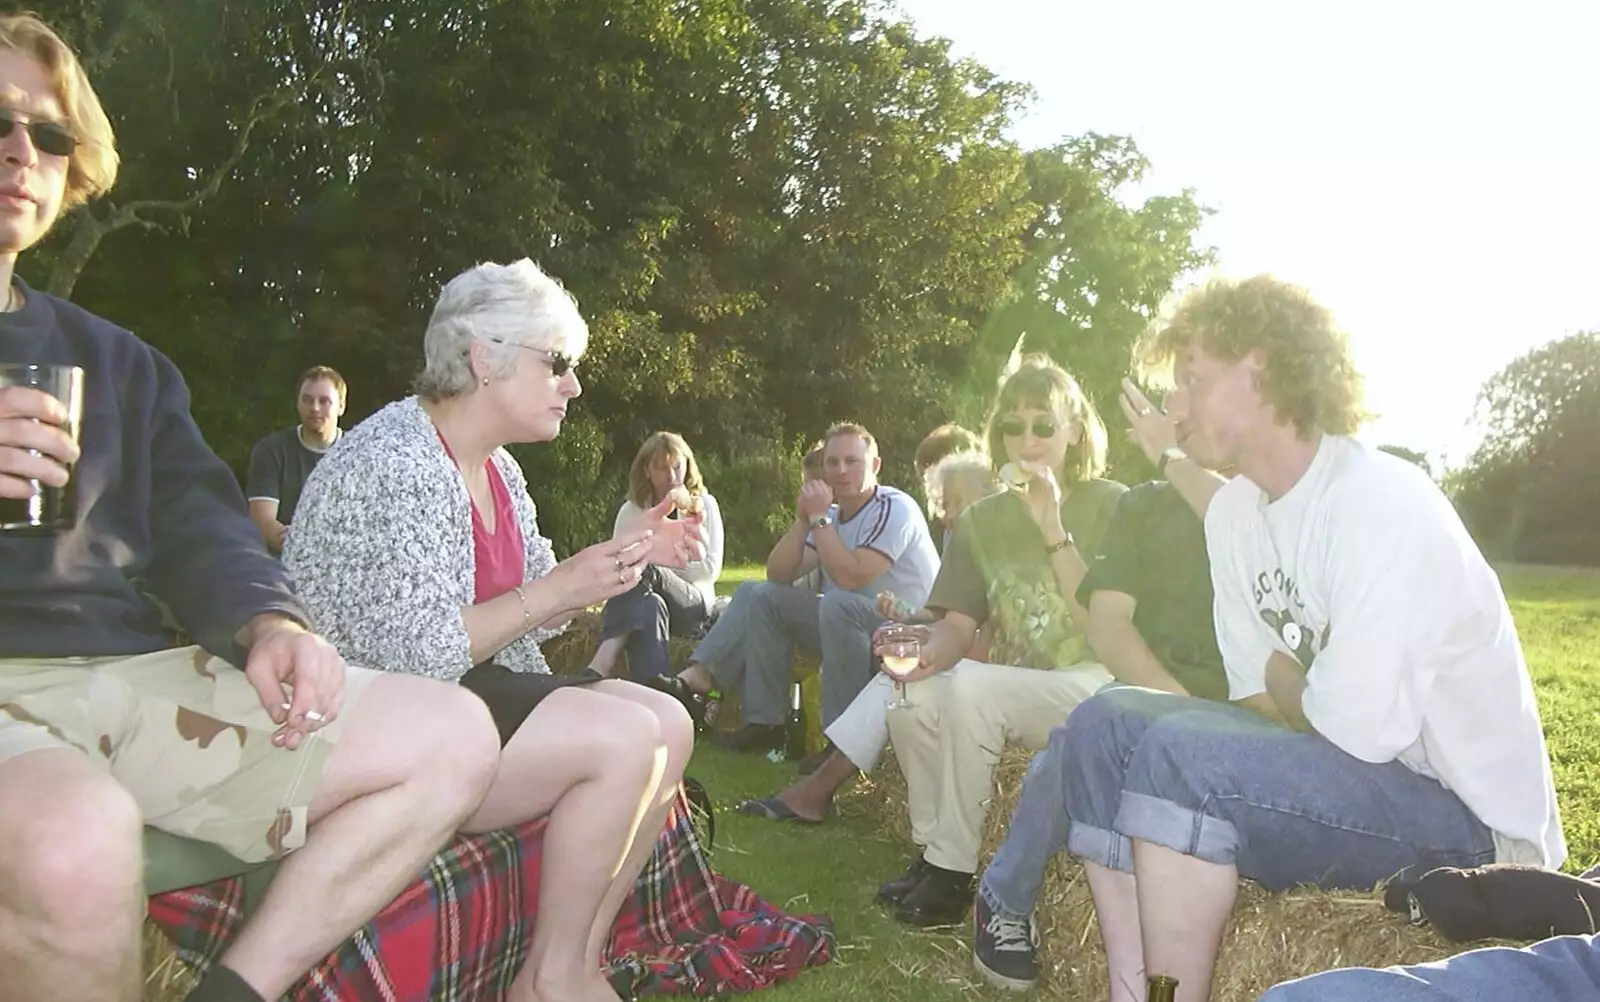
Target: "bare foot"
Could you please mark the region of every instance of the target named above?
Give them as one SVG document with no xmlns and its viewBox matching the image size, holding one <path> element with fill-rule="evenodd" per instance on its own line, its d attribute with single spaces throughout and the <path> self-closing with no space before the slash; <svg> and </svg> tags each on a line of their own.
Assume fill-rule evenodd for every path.
<svg viewBox="0 0 1600 1002">
<path fill-rule="evenodd" d="M 596 971 L 580 979 L 559 983 L 543 979 L 537 980 L 530 995 L 519 998 L 513 997 L 513 1002 L 623 1002 L 619 996 L 600 972 Z"/>
</svg>

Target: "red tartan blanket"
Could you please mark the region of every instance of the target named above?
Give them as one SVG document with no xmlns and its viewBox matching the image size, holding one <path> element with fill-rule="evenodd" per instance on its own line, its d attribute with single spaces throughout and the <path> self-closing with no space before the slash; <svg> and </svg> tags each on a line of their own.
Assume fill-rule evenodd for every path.
<svg viewBox="0 0 1600 1002">
<path fill-rule="evenodd" d="M 368 999 L 401 1002 L 486 1002 L 501 999 L 523 963 L 535 918 L 534 889 L 538 887 L 544 822 L 538 820 L 515 829 L 458 838 L 431 862 L 427 872 L 288 993 L 290 1002 L 351 1002 Z M 787 915 L 745 887 L 717 875 L 709 865 L 682 795 L 636 887 L 618 916 L 607 952 L 611 984 L 624 999 L 644 994 L 683 993 L 702 996 L 767 987 L 832 959 L 836 946 L 830 922 L 824 917 Z M 242 884 L 236 879 L 151 897 L 147 913 L 174 941 L 183 960 L 201 969 L 217 956 L 242 922 Z"/>
</svg>

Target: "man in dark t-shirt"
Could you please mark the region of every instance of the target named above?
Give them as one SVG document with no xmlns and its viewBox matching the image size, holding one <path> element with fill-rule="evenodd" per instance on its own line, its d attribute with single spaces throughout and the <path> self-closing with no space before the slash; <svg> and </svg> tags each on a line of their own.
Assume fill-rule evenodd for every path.
<svg viewBox="0 0 1600 1002">
<path fill-rule="evenodd" d="M 301 423 L 292 427 L 281 429 L 260 440 L 252 449 L 246 489 L 251 516 L 270 551 L 281 552 L 284 533 L 290 523 L 301 492 L 318 460 L 337 440 L 341 432 L 338 422 L 345 410 L 347 385 L 342 376 L 330 367 L 316 366 L 302 373 L 298 382 L 297 409 Z"/>
<path fill-rule="evenodd" d="M 1217 644 L 1212 615 L 1213 594 L 1202 520 L 1175 487 L 1163 480 L 1139 485 L 1121 496 L 1100 548 L 1079 587 L 1077 599 L 1090 613 L 1087 636 L 1097 658 L 1119 683 L 1221 700 L 1227 697 L 1227 681 Z M 1068 821 L 1061 803 L 1059 772 L 1074 767 L 1057 751 L 1063 724 L 1052 733 L 1048 747 L 1035 758 L 1007 830 L 1007 836 L 979 882 L 974 919 L 974 960 L 979 973 L 993 984 L 1012 989 L 1029 988 L 1036 977 L 1035 938 L 1030 917 L 1050 858 L 1064 846 Z"/>
</svg>

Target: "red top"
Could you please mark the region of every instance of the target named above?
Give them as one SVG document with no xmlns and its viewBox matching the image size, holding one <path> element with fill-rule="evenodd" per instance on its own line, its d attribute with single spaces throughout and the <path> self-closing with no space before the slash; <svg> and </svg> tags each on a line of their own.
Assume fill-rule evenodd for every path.
<svg viewBox="0 0 1600 1002">
<path fill-rule="evenodd" d="M 489 532 L 476 504 L 471 504 L 471 511 L 475 569 L 475 605 L 509 592 L 524 582 L 525 551 L 520 529 L 507 486 L 495 463 L 491 459 L 484 462 L 491 493 L 494 513 L 495 532 Z M 453 455 L 441 436 L 447 454 Z"/>
</svg>

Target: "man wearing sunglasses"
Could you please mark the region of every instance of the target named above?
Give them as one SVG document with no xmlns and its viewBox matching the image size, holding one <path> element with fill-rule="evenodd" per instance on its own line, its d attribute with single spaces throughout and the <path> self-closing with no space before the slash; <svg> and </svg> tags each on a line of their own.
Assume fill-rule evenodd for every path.
<svg viewBox="0 0 1600 1002">
<path fill-rule="evenodd" d="M 16 257 L 40 241 L 63 211 L 111 189 L 118 168 L 112 128 L 76 56 L 45 24 L 30 16 L 6 16 L 0 27 L 0 362 L 78 366 L 85 372 L 80 445 L 62 428 L 66 408 L 38 389 L 0 387 L 0 497 L 21 498 L 39 481 L 76 491 L 76 521 L 50 535 L 0 534 L 0 980 L 6 1002 L 70 999 L 134 1002 L 141 996 L 142 838 L 145 824 L 223 848 L 245 863 L 282 859 L 262 902 L 189 998 L 195 1002 L 252 1002 L 277 997 L 388 902 L 478 807 L 499 763 L 494 726 L 480 700 L 458 686 L 349 668 L 334 648 L 313 633 L 280 565 L 265 551 L 233 474 L 207 447 L 191 417 L 185 382 L 168 358 L 130 333 L 15 278 Z M 145 581 L 201 646 L 175 649 L 157 607 L 134 586 Z"/>
</svg>

